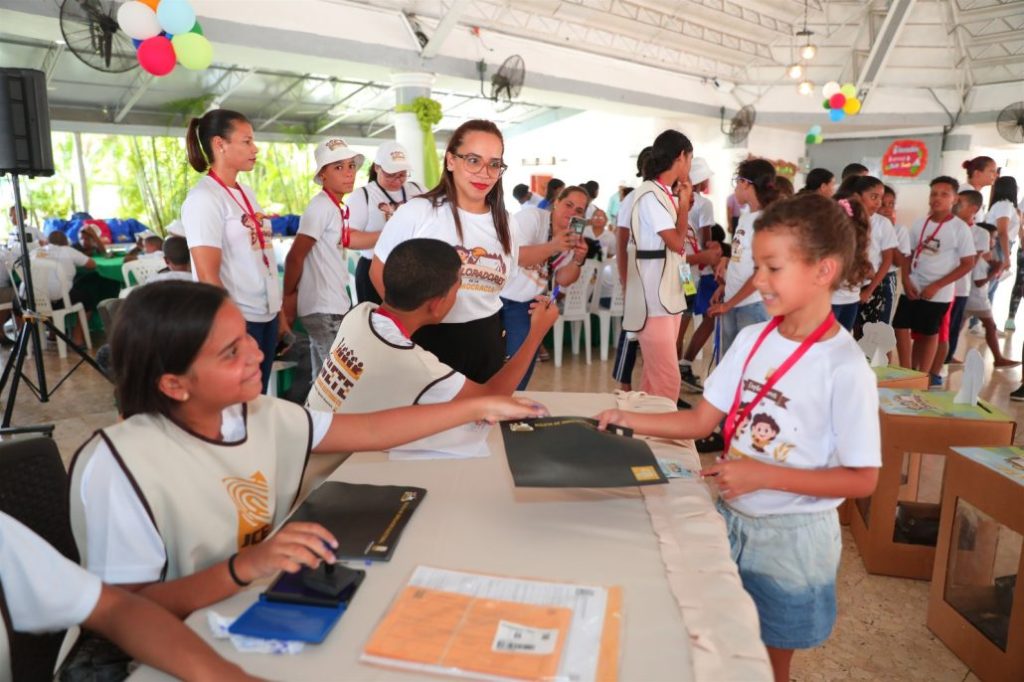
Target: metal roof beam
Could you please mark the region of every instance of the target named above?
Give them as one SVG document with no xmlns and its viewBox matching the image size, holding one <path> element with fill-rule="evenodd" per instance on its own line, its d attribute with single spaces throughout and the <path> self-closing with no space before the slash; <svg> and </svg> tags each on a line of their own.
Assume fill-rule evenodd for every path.
<svg viewBox="0 0 1024 682">
<path fill-rule="evenodd" d="M 453 0 L 451 4 L 447 9 L 429 40 L 421 51 L 421 56 L 426 59 L 429 59 L 437 56 L 443 44 L 462 16 L 468 4 L 468 0 Z"/>
<path fill-rule="evenodd" d="M 971 62 L 973 67 L 1007 66 L 1012 65 L 1024 65 L 1024 55 L 1016 54 L 1018 55 L 1004 55 L 1004 56 L 975 59 Z"/>
<path fill-rule="evenodd" d="M 961 23 L 956 27 L 962 30 L 968 39 L 967 42 L 969 46 L 986 46 L 1011 41 L 1018 41 L 1024 38 L 1019 30 L 1006 31 L 975 35 L 970 33 Z M 1024 15 L 1024 6 L 1020 10 Z"/>
<path fill-rule="evenodd" d="M 1024 10 L 1024 3 L 1018 1 L 997 5 L 973 9 L 961 9 L 959 0 L 952 0 L 952 4 L 956 5 L 961 21 L 966 22 L 980 22 L 993 20 L 1011 16 L 1019 16 Z"/>
<path fill-rule="evenodd" d="M 121 123 L 134 106 L 141 98 L 152 84 L 154 80 L 154 76 L 147 72 L 140 69 L 125 92 L 118 104 L 118 109 L 113 118 L 114 123 Z"/>
<path fill-rule="evenodd" d="M 863 68 L 858 75 L 856 83 L 858 91 L 868 88 L 878 80 L 891 53 L 892 49 L 896 46 L 901 32 L 906 24 L 916 0 L 893 0 L 889 7 L 880 30 L 875 37 Z"/>
<path fill-rule="evenodd" d="M 256 71 L 255 67 L 244 70 L 227 69 L 224 73 L 213 86 L 211 90 L 215 97 L 207 108 L 207 112 L 221 107 L 227 99 L 251 77 Z"/>
<path fill-rule="evenodd" d="M 66 44 L 62 42 L 52 44 L 48 47 L 42 63 L 41 69 L 45 74 L 45 81 L 48 86 L 51 82 L 55 71 L 66 48 Z"/>
</svg>

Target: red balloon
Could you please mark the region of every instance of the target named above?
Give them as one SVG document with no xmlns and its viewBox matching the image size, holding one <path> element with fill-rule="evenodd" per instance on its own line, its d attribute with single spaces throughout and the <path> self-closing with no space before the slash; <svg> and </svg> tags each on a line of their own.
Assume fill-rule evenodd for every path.
<svg viewBox="0 0 1024 682">
<path fill-rule="evenodd" d="M 842 109 L 845 104 L 847 100 L 846 96 L 841 93 L 837 93 L 829 98 L 829 104 L 832 109 Z"/>
<path fill-rule="evenodd" d="M 173 47 L 172 42 L 163 35 L 159 35 L 147 39 L 142 42 L 137 51 L 138 60 L 143 69 L 155 76 L 165 76 L 173 70 L 176 64 L 176 57 Z"/>
</svg>

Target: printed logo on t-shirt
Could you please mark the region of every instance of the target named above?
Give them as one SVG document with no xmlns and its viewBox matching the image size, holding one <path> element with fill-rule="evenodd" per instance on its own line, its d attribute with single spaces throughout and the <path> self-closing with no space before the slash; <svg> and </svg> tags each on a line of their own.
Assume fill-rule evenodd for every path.
<svg viewBox="0 0 1024 682">
<path fill-rule="evenodd" d="M 457 244 L 456 249 L 463 263 L 461 271 L 462 279 L 460 290 L 477 291 L 487 293 L 499 293 L 504 286 L 507 276 L 507 267 L 503 255 L 490 252 L 482 247 L 475 247 L 471 250 Z"/>
<path fill-rule="evenodd" d="M 241 222 L 242 226 L 248 230 L 250 239 L 250 247 L 254 250 L 260 250 L 260 242 L 252 218 L 247 214 L 242 213 Z M 268 227 L 266 217 L 261 213 L 256 213 L 256 217 L 260 222 L 260 229 L 264 236 L 264 242 L 269 245 L 272 232 Z"/>
<path fill-rule="evenodd" d="M 248 478 L 229 477 L 222 479 L 228 493 L 237 510 L 238 518 L 238 528 L 237 545 L 239 549 L 262 542 L 270 534 L 272 517 L 270 505 L 269 487 L 263 472 L 257 471 Z"/>
<path fill-rule="evenodd" d="M 731 262 L 738 263 L 742 260 L 743 246 L 743 239 L 745 235 L 745 230 L 742 228 L 738 228 L 734 235 L 731 247 L 732 248 L 731 255 Z"/>
<path fill-rule="evenodd" d="M 361 376 L 364 370 L 363 364 L 349 345 L 346 338 L 341 338 L 335 344 L 319 372 L 314 385 L 314 389 L 319 396 L 331 406 L 332 411 L 337 411 Z"/>
<path fill-rule="evenodd" d="M 737 424 L 733 441 L 729 454 L 730 458 L 749 457 L 753 455 L 737 447 L 737 443 L 743 440 L 749 440 L 750 447 L 757 456 L 769 457 L 778 462 L 785 462 L 795 445 L 778 439 L 783 430 L 768 409 L 772 405 L 786 411 L 790 399 L 777 388 L 771 388 L 749 415 Z M 760 392 L 765 383 L 752 379 L 744 379 L 742 388 L 743 392 L 755 395 Z M 744 411 L 749 403 L 741 402 L 737 409 L 737 416 Z M 765 382 L 774 373 L 776 368 L 769 368 L 765 376 Z"/>
</svg>

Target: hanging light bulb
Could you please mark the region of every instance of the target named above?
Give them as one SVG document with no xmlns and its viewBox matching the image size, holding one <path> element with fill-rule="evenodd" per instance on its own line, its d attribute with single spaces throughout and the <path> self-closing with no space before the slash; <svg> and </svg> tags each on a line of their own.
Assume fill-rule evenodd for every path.
<svg viewBox="0 0 1024 682">
<path fill-rule="evenodd" d="M 814 89 L 814 84 L 808 80 L 803 80 L 798 86 L 798 92 L 802 95 L 809 95 L 813 93 Z"/>
<path fill-rule="evenodd" d="M 804 71 L 802 65 L 798 63 L 791 65 L 788 69 L 788 75 L 791 79 L 796 80 L 800 79 L 803 75 Z"/>
<path fill-rule="evenodd" d="M 801 48 L 801 57 L 805 60 L 812 60 L 816 55 L 817 48 L 812 44 L 808 43 Z"/>
</svg>

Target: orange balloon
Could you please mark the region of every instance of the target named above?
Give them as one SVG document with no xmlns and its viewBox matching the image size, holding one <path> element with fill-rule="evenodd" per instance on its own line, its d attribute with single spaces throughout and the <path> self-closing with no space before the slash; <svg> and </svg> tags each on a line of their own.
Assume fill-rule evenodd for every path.
<svg viewBox="0 0 1024 682">
<path fill-rule="evenodd" d="M 138 0 L 148 6 L 155 12 L 160 1 L 161 0 Z"/>
</svg>

